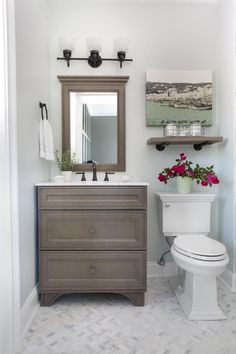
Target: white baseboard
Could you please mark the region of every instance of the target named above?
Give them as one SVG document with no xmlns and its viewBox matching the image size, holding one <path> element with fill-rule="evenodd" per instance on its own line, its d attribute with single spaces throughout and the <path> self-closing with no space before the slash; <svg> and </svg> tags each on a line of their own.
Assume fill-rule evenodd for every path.
<svg viewBox="0 0 236 354">
<path fill-rule="evenodd" d="M 174 276 L 178 274 L 178 269 L 177 265 L 173 262 L 169 262 L 171 261 L 165 263 L 165 266 L 158 265 L 158 263 L 156 262 L 147 262 L 147 274 L 148 278 L 159 277 L 170 277 Z"/>
<path fill-rule="evenodd" d="M 23 338 L 31 323 L 36 313 L 39 308 L 39 299 L 38 290 L 38 286 L 37 284 L 26 300 L 20 311 L 20 334 L 21 338 L 19 339 L 23 339 Z"/>
<path fill-rule="evenodd" d="M 236 274 L 232 272 L 227 268 L 225 270 L 220 277 L 219 277 L 226 287 L 232 292 L 236 292 Z"/>
<path fill-rule="evenodd" d="M 159 277 L 170 277 L 178 275 L 178 269 L 177 265 L 173 262 L 166 262 L 164 267 L 157 264 L 157 262 L 148 262 L 147 265 L 147 276 L 148 278 Z M 236 293 L 236 274 L 231 272 L 227 267 L 224 272 L 219 278 L 224 284 L 231 292 Z"/>
</svg>

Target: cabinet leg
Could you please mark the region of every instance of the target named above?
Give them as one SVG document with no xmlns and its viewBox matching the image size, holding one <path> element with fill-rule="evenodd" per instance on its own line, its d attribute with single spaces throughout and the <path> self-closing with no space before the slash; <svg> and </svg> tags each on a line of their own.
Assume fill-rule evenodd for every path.
<svg viewBox="0 0 236 354">
<path fill-rule="evenodd" d="M 144 306 L 144 292 L 137 292 L 135 293 L 122 293 L 123 295 L 127 297 L 137 306 Z"/>
<path fill-rule="evenodd" d="M 42 306 L 51 306 L 57 298 L 65 294 L 61 293 L 41 293 L 40 304 Z M 136 306 L 144 306 L 144 292 L 129 292 L 125 293 L 120 293 L 130 299 Z"/>
<path fill-rule="evenodd" d="M 64 294 L 58 293 L 41 293 L 40 304 L 42 306 L 48 306 L 52 305 L 57 298 L 63 295 Z"/>
</svg>

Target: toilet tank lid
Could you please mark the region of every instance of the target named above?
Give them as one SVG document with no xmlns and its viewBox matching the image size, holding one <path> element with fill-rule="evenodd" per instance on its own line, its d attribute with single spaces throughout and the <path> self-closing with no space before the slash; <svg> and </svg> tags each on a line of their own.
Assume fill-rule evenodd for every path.
<svg viewBox="0 0 236 354">
<path fill-rule="evenodd" d="M 205 193 L 181 193 L 183 194 L 177 193 L 169 193 L 159 192 L 155 194 L 157 195 L 157 197 L 163 202 L 178 202 L 176 203 L 183 202 L 187 203 L 192 202 L 213 202 L 216 196 L 215 194 Z"/>
<path fill-rule="evenodd" d="M 221 243 L 204 235 L 181 235 L 177 237 L 176 237 L 174 241 L 174 243 L 176 246 L 184 251 L 198 255 L 211 256 L 215 256 L 222 255 L 226 253 L 226 247 Z"/>
</svg>

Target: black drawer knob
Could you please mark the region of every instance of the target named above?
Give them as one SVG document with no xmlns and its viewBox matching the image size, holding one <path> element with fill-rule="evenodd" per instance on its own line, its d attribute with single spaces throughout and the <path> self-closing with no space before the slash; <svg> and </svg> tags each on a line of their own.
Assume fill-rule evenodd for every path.
<svg viewBox="0 0 236 354">
<path fill-rule="evenodd" d="M 96 232 L 96 231 L 95 227 L 89 227 L 88 229 L 88 233 L 91 235 L 95 234 Z"/>
<path fill-rule="evenodd" d="M 90 266 L 89 271 L 91 274 L 92 274 L 96 273 L 96 269 L 95 266 Z"/>
</svg>

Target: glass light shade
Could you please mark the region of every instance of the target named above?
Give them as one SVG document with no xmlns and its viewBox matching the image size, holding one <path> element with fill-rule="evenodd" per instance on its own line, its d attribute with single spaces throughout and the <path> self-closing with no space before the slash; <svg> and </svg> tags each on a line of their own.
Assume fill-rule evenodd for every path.
<svg viewBox="0 0 236 354">
<path fill-rule="evenodd" d="M 73 51 L 75 47 L 75 39 L 70 37 L 60 37 L 59 40 L 59 46 L 61 51 L 65 50 L 69 50 Z"/>
<path fill-rule="evenodd" d="M 101 51 L 102 45 L 102 39 L 98 37 L 88 37 L 87 40 L 87 44 L 89 52 L 93 50 L 95 50 L 99 52 Z"/>
<path fill-rule="evenodd" d="M 131 42 L 127 39 L 123 38 L 118 38 L 114 40 L 114 49 L 116 53 L 121 51 L 122 52 L 128 53 L 126 52 L 128 52 L 129 42 Z"/>
</svg>

